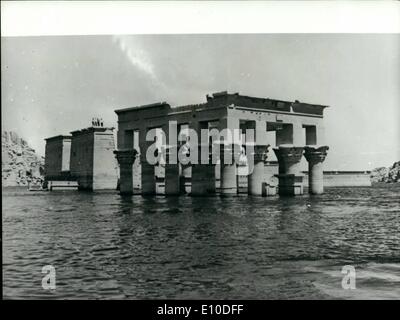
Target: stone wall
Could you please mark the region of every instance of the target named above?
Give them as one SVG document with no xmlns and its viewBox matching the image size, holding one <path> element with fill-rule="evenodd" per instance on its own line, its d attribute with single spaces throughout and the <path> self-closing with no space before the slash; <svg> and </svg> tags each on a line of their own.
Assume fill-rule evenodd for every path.
<svg viewBox="0 0 400 320">
<path fill-rule="evenodd" d="M 371 186 L 370 171 L 324 171 L 323 181 L 324 183 L 324 187 L 363 187 L 363 186 L 367 187 Z M 303 185 L 308 188 L 308 173 L 304 171 Z"/>
<path fill-rule="evenodd" d="M 92 132 L 88 131 L 76 131 L 72 133 L 71 153 L 70 164 L 70 172 L 72 177 L 78 181 L 80 189 L 92 189 L 93 183 L 93 156 L 94 136 Z"/>
<path fill-rule="evenodd" d="M 71 155 L 70 165 L 71 171 L 71 176 L 78 181 L 80 189 L 95 190 L 105 190 L 109 189 L 114 190 L 117 188 L 118 174 L 118 165 L 114 155 L 115 145 L 113 132 L 113 128 L 92 127 L 85 129 L 72 132 Z"/>
<path fill-rule="evenodd" d="M 70 166 L 70 153 L 71 137 L 59 135 L 54 137 L 48 138 L 46 139 L 45 156 L 45 177 L 46 181 L 53 180 L 64 180 L 68 179 Z"/>
<path fill-rule="evenodd" d="M 114 155 L 113 152 L 115 148 L 113 132 L 108 130 L 104 132 L 94 132 L 93 164 L 93 189 L 96 190 L 107 189 L 111 189 L 115 190 L 117 188 L 118 178 L 118 164 Z"/>
</svg>

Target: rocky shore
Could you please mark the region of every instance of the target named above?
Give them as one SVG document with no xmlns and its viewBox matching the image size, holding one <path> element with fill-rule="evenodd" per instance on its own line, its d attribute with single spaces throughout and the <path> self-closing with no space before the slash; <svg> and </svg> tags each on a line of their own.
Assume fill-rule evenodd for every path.
<svg viewBox="0 0 400 320">
<path fill-rule="evenodd" d="M 15 132 L 3 131 L 2 134 L 2 187 L 13 186 L 26 186 L 29 184 L 36 185 L 40 184 L 43 179 L 44 169 L 44 158 L 40 156 L 30 147 L 26 141 L 18 136 Z"/>
<path fill-rule="evenodd" d="M 396 161 L 391 167 L 381 167 L 374 169 L 371 173 L 371 180 L 373 183 L 382 182 L 389 183 L 393 183 L 400 182 L 400 161 Z"/>
</svg>

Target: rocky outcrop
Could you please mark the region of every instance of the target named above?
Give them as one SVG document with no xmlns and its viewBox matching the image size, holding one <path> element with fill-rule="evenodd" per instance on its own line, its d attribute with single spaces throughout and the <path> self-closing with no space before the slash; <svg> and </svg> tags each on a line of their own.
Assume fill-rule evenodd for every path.
<svg viewBox="0 0 400 320">
<path fill-rule="evenodd" d="M 387 168 L 386 167 L 382 167 L 374 169 L 371 173 L 371 181 L 374 182 L 382 182 L 391 183 L 400 182 L 400 161 L 394 163 L 391 167 Z"/>
<path fill-rule="evenodd" d="M 26 186 L 30 183 L 36 185 L 41 183 L 44 173 L 44 158 L 36 154 L 35 150 L 30 147 L 25 140 L 21 138 L 14 132 L 2 131 L 2 186 Z"/>
</svg>

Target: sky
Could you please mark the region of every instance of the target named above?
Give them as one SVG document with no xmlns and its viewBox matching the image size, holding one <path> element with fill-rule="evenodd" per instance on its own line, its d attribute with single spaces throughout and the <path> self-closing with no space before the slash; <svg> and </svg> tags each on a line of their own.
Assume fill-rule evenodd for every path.
<svg viewBox="0 0 400 320">
<path fill-rule="evenodd" d="M 1 37 L 2 129 L 15 131 L 39 153 L 44 154 L 45 138 L 90 126 L 92 117 L 101 117 L 107 126 L 117 126 L 117 117 L 113 110 L 166 100 L 171 106 L 205 102 L 205 95 L 225 90 L 251 96 L 328 105 L 324 113 L 326 140 L 330 148 L 324 170 L 368 170 L 382 166 L 389 166 L 400 159 L 400 34 L 251 34 L 245 35 L 221 34 L 215 35 L 52 36 L 28 37 Z"/>
</svg>

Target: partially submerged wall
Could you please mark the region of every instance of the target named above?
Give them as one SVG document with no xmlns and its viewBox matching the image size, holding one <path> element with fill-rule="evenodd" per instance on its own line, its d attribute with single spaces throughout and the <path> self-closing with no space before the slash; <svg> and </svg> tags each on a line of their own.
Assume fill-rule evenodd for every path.
<svg viewBox="0 0 400 320">
<path fill-rule="evenodd" d="M 371 180 L 369 171 L 324 171 L 324 177 L 323 175 L 324 183 L 324 187 L 367 187 L 371 186 Z M 307 172 L 304 172 L 305 175 L 303 180 L 304 186 L 308 186 L 308 176 Z"/>
<path fill-rule="evenodd" d="M 113 132 L 113 128 L 95 127 L 85 129 L 72 132 L 71 157 L 70 165 L 71 169 L 71 175 L 78 181 L 80 189 L 97 190 L 105 190 L 109 189 L 113 190 L 117 188 L 118 174 L 118 166 L 114 154 L 115 146 Z"/>
<path fill-rule="evenodd" d="M 53 137 L 46 139 L 45 156 L 45 181 L 54 180 L 63 180 L 69 178 L 70 168 L 70 156 L 71 140 L 71 136 L 65 136 L 61 135 Z"/>
</svg>

